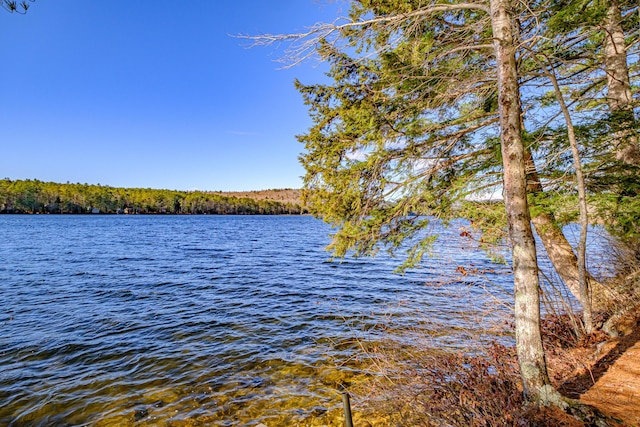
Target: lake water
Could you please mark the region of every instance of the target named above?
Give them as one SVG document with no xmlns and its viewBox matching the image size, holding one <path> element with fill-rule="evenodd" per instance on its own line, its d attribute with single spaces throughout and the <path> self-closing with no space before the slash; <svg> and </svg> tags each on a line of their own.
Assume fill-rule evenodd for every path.
<svg viewBox="0 0 640 427">
<path fill-rule="evenodd" d="M 331 262 L 325 249 L 331 229 L 319 220 L 304 216 L 4 216 L 0 218 L 0 425 L 17 426 L 124 425 L 197 426 L 310 425 L 340 425 L 340 390 L 364 375 L 349 362 L 359 351 L 353 340 L 403 339 L 409 331 L 425 333 L 441 346 L 455 347 L 469 330 L 468 320 L 486 313 L 487 306 L 495 308 L 501 297 L 489 297 L 485 285 L 501 291 L 508 302 L 512 280 L 507 267 L 491 264 L 483 252 L 469 247 L 454 225 L 435 246 L 438 257 L 426 259 L 423 267 L 400 276 L 392 272 L 398 261 L 385 256 Z M 460 268 L 485 270 L 482 276 L 465 276 Z"/>
</svg>

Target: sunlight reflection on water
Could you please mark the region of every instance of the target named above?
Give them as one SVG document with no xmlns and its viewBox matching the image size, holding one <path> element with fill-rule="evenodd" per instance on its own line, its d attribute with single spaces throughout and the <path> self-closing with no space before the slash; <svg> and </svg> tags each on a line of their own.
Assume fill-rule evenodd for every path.
<svg viewBox="0 0 640 427">
<path fill-rule="evenodd" d="M 425 333 L 441 346 L 455 347 L 471 328 L 481 328 L 479 321 L 509 310 L 496 304 L 509 301 L 510 278 L 507 266 L 491 264 L 485 254 L 458 240 L 456 227 L 447 232 L 437 248 L 438 257 L 426 259 L 423 268 L 402 275 L 391 274 L 397 262 L 385 256 L 374 259 L 347 259 L 342 262 L 328 262 L 329 255 L 324 251 L 330 230 L 324 223 L 308 217 L 165 216 L 2 216 L 0 224 L 2 262 L 0 274 L 0 424 L 13 426 L 120 425 L 212 425 L 255 426 L 259 421 L 269 425 L 342 425 L 340 399 L 342 388 L 367 377 L 352 360 L 359 349 L 355 338 L 368 341 Z M 455 270 L 460 266 L 487 271 L 482 276 L 464 276 Z M 487 287 L 500 290 L 499 297 L 489 297 Z"/>
</svg>

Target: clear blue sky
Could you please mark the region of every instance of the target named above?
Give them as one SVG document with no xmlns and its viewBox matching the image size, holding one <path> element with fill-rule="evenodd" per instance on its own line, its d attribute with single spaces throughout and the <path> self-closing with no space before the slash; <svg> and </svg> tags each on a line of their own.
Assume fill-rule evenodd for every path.
<svg viewBox="0 0 640 427">
<path fill-rule="evenodd" d="M 300 31 L 319 21 L 331 21 L 348 7 L 347 3 L 323 0 L 103 0 L 36 0 L 25 16 L 0 11 L 0 178 L 89 183 L 123 187 L 143 187 L 186 190 L 192 189 L 233 191 L 300 187 L 303 170 L 297 160 L 304 147 L 294 138 L 312 124 L 300 96 L 292 85 L 295 77 L 308 84 L 322 81 L 325 68 L 312 61 L 284 71 L 276 61 L 284 52 L 273 47 L 246 48 L 247 42 L 229 36 L 236 34 L 283 33 Z"/>
</svg>

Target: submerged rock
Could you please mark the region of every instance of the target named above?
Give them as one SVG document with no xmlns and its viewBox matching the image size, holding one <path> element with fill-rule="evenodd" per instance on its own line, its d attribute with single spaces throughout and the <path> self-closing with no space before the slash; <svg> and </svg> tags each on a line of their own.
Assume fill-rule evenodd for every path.
<svg viewBox="0 0 640 427">
<path fill-rule="evenodd" d="M 320 406 L 313 406 L 315 407 L 311 408 L 310 412 L 312 416 L 317 417 L 325 414 L 328 410 L 327 408 Z"/>
<path fill-rule="evenodd" d="M 139 409 L 135 411 L 134 418 L 135 421 L 139 421 L 145 418 L 149 415 L 149 411 L 146 409 Z"/>
</svg>

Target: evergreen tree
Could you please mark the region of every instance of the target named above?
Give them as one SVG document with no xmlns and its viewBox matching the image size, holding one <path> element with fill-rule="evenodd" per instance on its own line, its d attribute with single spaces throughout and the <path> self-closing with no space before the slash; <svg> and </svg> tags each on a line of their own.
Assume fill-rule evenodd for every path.
<svg viewBox="0 0 640 427">
<path fill-rule="evenodd" d="M 516 340 L 525 394 L 532 401 L 566 405 L 549 383 L 541 340 L 537 260 L 527 203 L 525 153 L 522 131 L 515 37 L 512 31 L 515 21 L 509 1 L 495 0 L 488 3 L 440 3 L 416 7 L 408 2 L 363 1 L 355 4 L 350 18 L 358 21 L 340 28 L 349 48 L 361 57 L 353 59 L 324 38 L 318 52 L 333 65 L 330 74 L 336 84 L 309 87 L 299 86 L 310 108 L 315 125 L 307 134 L 300 137 L 307 151 L 302 160 L 306 170 L 305 183 L 307 201 L 315 212 L 337 227 L 331 248 L 340 256 L 353 249 L 358 254 L 374 254 L 382 243 L 392 250 L 399 248 L 407 238 L 418 238 L 409 250 L 405 267 L 416 263 L 433 238 L 422 234 L 430 216 L 453 217 L 455 203 L 495 183 L 485 175 L 487 171 L 503 172 L 503 190 L 512 251 L 516 305 Z M 491 63 L 497 71 L 497 87 L 486 84 L 486 79 L 495 80 L 489 69 Z"/>
<path fill-rule="evenodd" d="M 526 58 L 517 49 L 527 31 L 535 32 L 536 17 L 520 3 L 501 0 L 474 3 L 365 0 L 354 2 L 348 22 L 316 26 L 307 34 L 262 37 L 265 42 L 313 36 L 300 44 L 298 59 L 310 53 L 304 49 L 315 46 L 322 59 L 330 62 L 333 84 L 304 86 L 298 83 L 315 125 L 299 138 L 307 150 L 301 158 L 306 170 L 305 198 L 312 211 L 336 227 L 331 247 L 340 257 L 352 251 L 357 255 L 374 255 L 382 246 L 393 252 L 411 242 L 404 267 L 414 265 L 434 240 L 424 231 L 432 216 L 447 219 L 458 214 L 454 207 L 468 198 L 502 182 L 512 253 L 516 307 L 516 340 L 525 393 L 531 401 L 557 404 L 565 408 L 580 407 L 560 396 L 549 383 L 539 329 L 540 312 L 536 252 L 531 230 L 527 194 L 527 173 L 536 175 L 537 184 L 541 189 L 543 181 L 530 167 L 536 155 L 526 150 L 521 105 L 520 81 L 540 81 L 540 69 L 525 75 L 518 69 Z M 555 221 L 549 216 L 547 222 L 556 227 Z M 575 255 L 569 246 L 569 253 L 575 263 Z"/>
</svg>

